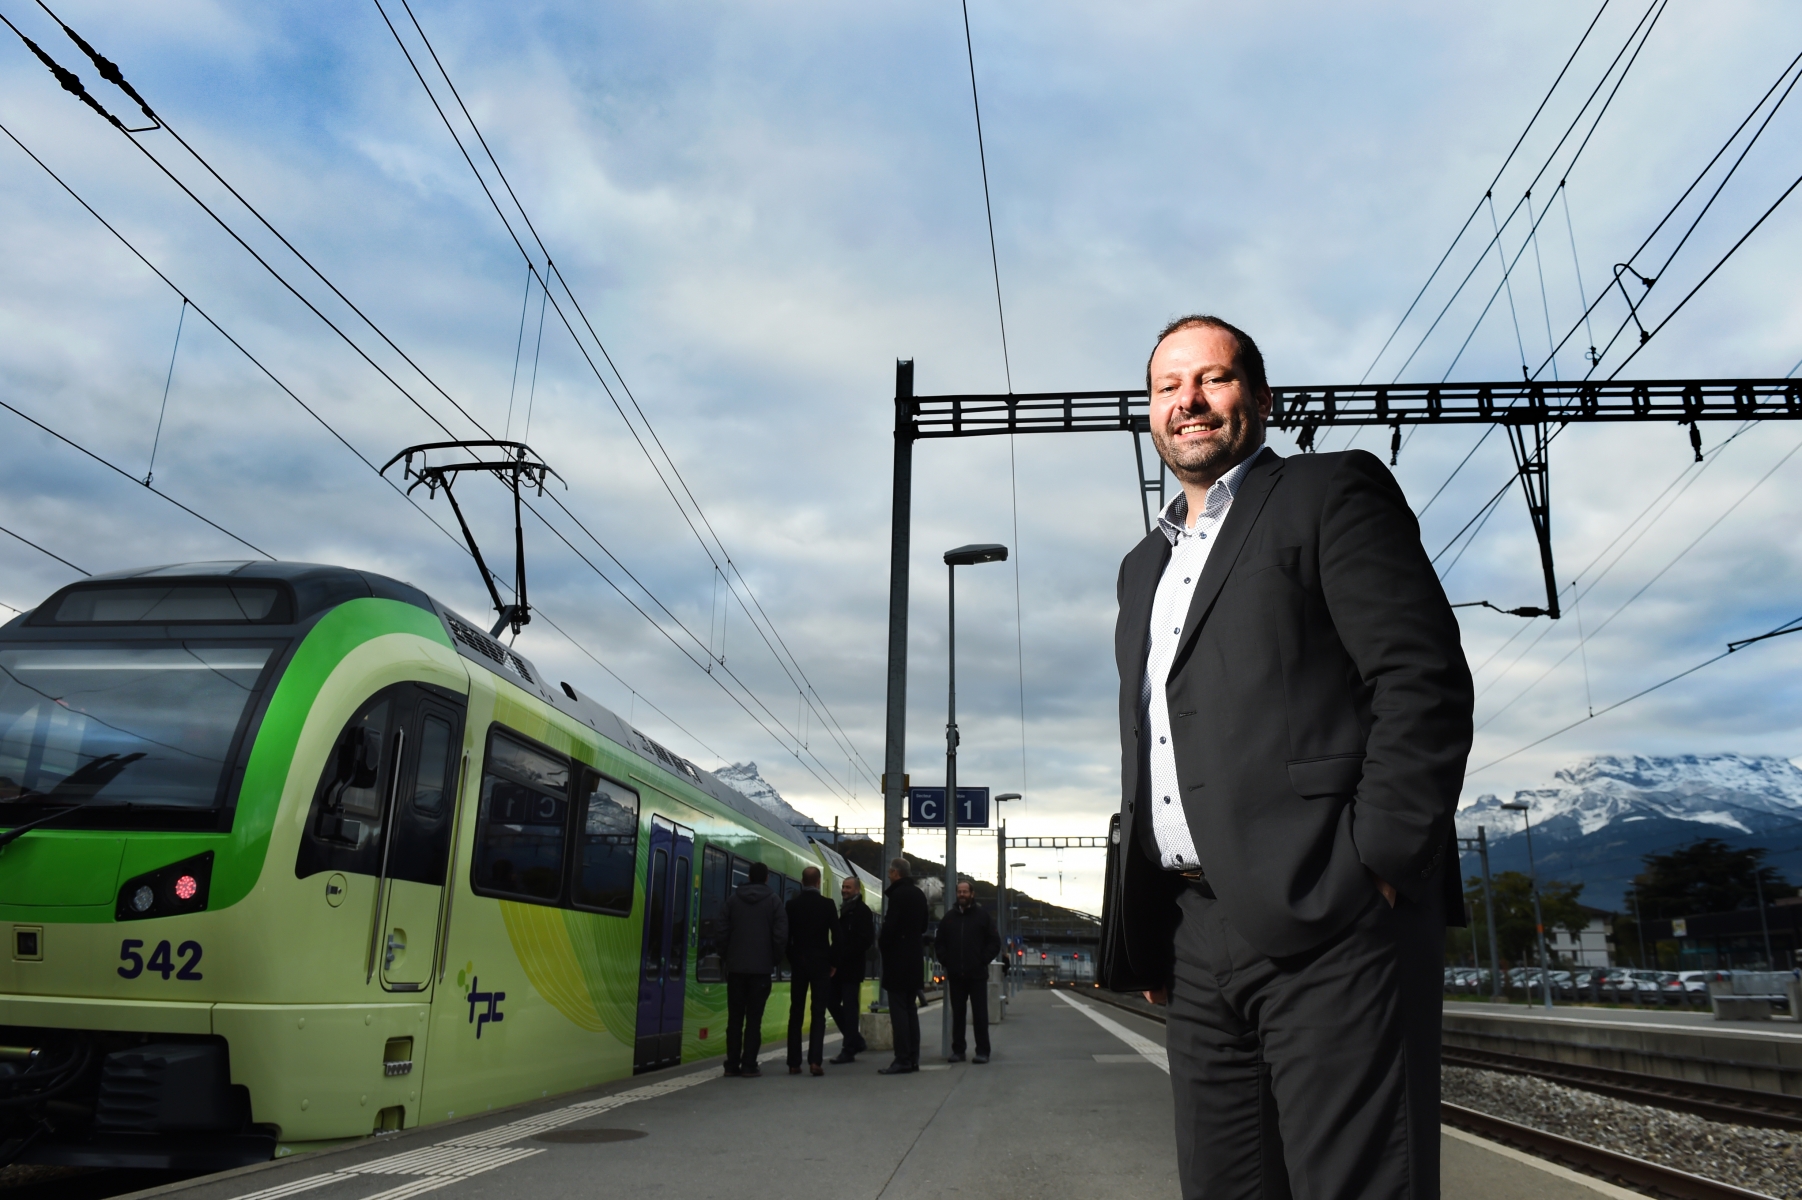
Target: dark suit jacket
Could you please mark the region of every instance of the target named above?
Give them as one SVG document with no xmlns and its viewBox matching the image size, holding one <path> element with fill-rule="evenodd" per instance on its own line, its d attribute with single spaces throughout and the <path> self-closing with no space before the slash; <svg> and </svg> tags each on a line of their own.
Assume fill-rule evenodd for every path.
<svg viewBox="0 0 1802 1200">
<path fill-rule="evenodd" d="M 1418 525 L 1397 484 L 1377 458 L 1361 451 L 1282 458 L 1265 449 L 1244 478 L 1199 579 L 1166 687 L 1180 794 L 1201 864 L 1230 925 L 1260 953 L 1284 957 L 1317 947 L 1363 912 L 1375 891 L 1366 867 L 1396 887 L 1404 903 L 1445 903 L 1447 914 L 1462 915 L 1453 816 L 1471 740 L 1472 687 L 1454 616 L 1419 539 Z M 1141 987 L 1169 980 L 1179 880 L 1159 866 L 1146 803 L 1148 748 L 1141 743 L 1140 704 L 1153 597 L 1172 548 L 1155 528 L 1121 563 L 1117 639 L 1123 789 L 1118 887 L 1127 962 Z"/>
<path fill-rule="evenodd" d="M 865 977 L 867 956 L 875 941 L 873 914 L 859 894 L 842 904 L 839 914 L 839 923 L 834 938 L 831 962 L 841 981 L 851 977 L 860 980 Z"/>
<path fill-rule="evenodd" d="M 811 977 L 825 974 L 831 965 L 832 942 L 837 933 L 838 921 L 837 911 L 832 902 L 817 890 L 804 889 L 786 902 L 788 930 L 786 950 L 790 966 L 796 977 Z"/>
<path fill-rule="evenodd" d="M 929 923 L 928 904 L 922 892 L 910 877 L 891 884 L 886 891 L 888 905 L 880 930 L 878 943 L 881 954 L 881 980 L 883 987 L 892 993 L 914 993 L 924 985 L 924 939 Z"/>
<path fill-rule="evenodd" d="M 967 910 L 954 902 L 939 924 L 935 938 L 935 951 L 947 977 L 967 979 L 986 979 L 988 965 L 1001 951 L 1001 942 L 993 918 L 978 904 L 973 901 Z"/>
</svg>

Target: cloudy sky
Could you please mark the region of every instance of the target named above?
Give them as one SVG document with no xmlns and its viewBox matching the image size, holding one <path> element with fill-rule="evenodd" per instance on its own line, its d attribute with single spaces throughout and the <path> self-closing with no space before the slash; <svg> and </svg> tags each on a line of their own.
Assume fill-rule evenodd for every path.
<svg viewBox="0 0 1802 1200">
<path fill-rule="evenodd" d="M 58 13 L 114 61 L 170 126 L 418 366 L 410 367 L 164 131 L 125 138 L 66 93 L 16 40 L 0 48 L 0 122 L 174 282 L 172 291 L 14 143 L 0 137 L 0 398 L 115 465 L 154 486 L 272 556 L 363 566 L 414 581 L 475 617 L 488 607 L 469 559 L 364 463 L 443 435 L 527 437 L 569 483 L 527 529 L 534 601 L 543 608 L 518 648 L 705 766 L 752 759 L 799 809 L 853 826 L 879 825 L 894 360 L 914 358 L 920 394 L 1005 390 L 962 19 L 956 4 L 490 5 L 415 0 L 416 14 L 607 355 L 559 288 L 550 306 L 374 3 L 60 2 Z M 1503 230 L 1511 287 L 1477 320 L 1501 278 L 1485 208 L 1387 354 L 1377 353 L 1491 181 L 1595 12 L 1552 3 L 971 4 L 970 15 L 1015 390 L 1133 386 L 1157 325 L 1180 311 L 1215 310 L 1255 332 L 1278 383 L 1517 379 L 1592 301 L 1802 48 L 1802 11 L 1781 3 L 1612 0 L 1494 191 L 1498 224 L 1530 188 L 1540 236 L 1525 244 L 1525 209 Z M 1111 635 L 1115 565 L 1143 530 L 1125 435 L 930 442 L 916 456 L 909 765 L 917 783 L 942 773 L 945 548 L 974 540 L 1014 545 L 1016 563 L 965 571 L 959 593 L 963 779 L 1026 793 L 1010 831 L 1097 834 L 1118 798 Z M 1555 549 L 1568 615 L 1556 624 L 1461 609 L 1480 692 L 1476 768 L 1802 612 L 1801 424 L 1706 425 L 1701 468 L 1678 425 L 1571 427 L 1552 450 Z M 89 572 L 250 552 L 173 504 L 0 409 L 1 526 Z M 1772 641 L 1470 776 L 1465 795 L 1545 783 L 1558 765 L 1588 753 L 1734 750 L 1796 756 L 1802 637 Z M 1625 369 L 1622 377 L 1783 376 L 1802 358 L 1802 215 L 1784 206 Z M 1802 99 L 1781 107 L 1666 271 L 1664 262 L 1770 106 L 1633 264 L 1659 280 L 1642 312 L 1654 325 L 1796 178 Z M 1411 437 L 1396 468 L 1436 554 L 1511 473 L 1505 442 L 1490 437 L 1434 499 L 1482 431 L 1455 427 Z M 1544 594 L 1524 505 L 1510 492 L 1470 543 L 1439 558 L 1452 600 L 1536 605 Z M 0 535 L 0 603 L 26 608 L 76 575 L 57 559 Z M 39 10 L 17 0 L 3 10 L 129 124 L 137 114 Z M 1097 854 L 1016 855 L 1030 889 L 1097 905 Z M 497 193 L 501 188 L 398 0 L 382 2 Z M 159 161 L 382 368 L 385 379 L 184 194 Z M 467 501 L 504 571 L 502 493 L 470 483 Z M 1573 165 L 1597 107 L 1553 150 L 1596 86 L 1612 102 Z M 1618 289 L 1595 309 L 1597 344 L 1628 316 Z M 1410 361 L 1410 352 L 1473 264 L 1473 280 Z M 1561 378 L 1583 372 L 1584 329 L 1558 357 Z M 513 225 L 542 271 L 543 255 L 502 192 Z M 993 842 L 969 841 L 978 872 L 992 871 Z"/>
</svg>

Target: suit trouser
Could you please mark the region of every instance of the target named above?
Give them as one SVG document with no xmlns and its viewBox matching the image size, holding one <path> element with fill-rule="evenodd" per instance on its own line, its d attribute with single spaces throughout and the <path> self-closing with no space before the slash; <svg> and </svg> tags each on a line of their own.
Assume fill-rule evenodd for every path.
<svg viewBox="0 0 1802 1200">
<path fill-rule="evenodd" d="M 965 1006 L 967 1001 L 973 1014 L 975 1050 L 977 1055 L 986 1056 L 990 1053 L 987 976 L 947 976 L 948 1001 L 952 1007 L 952 1050 L 954 1054 L 963 1055 L 966 1049 L 965 1026 Z"/>
<path fill-rule="evenodd" d="M 1436 900 L 1422 906 L 1403 899 L 1394 910 L 1373 890 L 1369 904 L 1347 929 L 1305 954 L 1275 960 L 1257 952 L 1225 921 L 1218 901 L 1189 888 L 1181 895 L 1167 1030 L 1183 1200 L 1437 1200 L 1439 1193 L 1439 1070 L 1444 922 Z"/>
<path fill-rule="evenodd" d="M 757 1071 L 764 1011 L 771 990 L 771 981 L 768 975 L 732 973 L 728 975 L 727 986 L 728 1012 L 726 1070 Z"/>
<path fill-rule="evenodd" d="M 867 1046 L 860 1029 L 860 1009 L 863 978 L 861 974 L 853 974 L 841 967 L 836 974 L 830 977 L 827 987 L 830 1011 L 843 1039 L 843 1050 L 853 1054 L 860 1052 Z"/>
<path fill-rule="evenodd" d="M 802 1065 L 802 1043 L 803 1021 L 807 1014 L 808 998 L 811 993 L 811 1027 L 808 1039 L 807 1063 L 822 1064 L 828 1002 L 829 968 L 822 966 L 814 970 L 794 970 L 791 982 L 791 996 L 788 1028 L 787 1061 L 790 1068 Z"/>
<path fill-rule="evenodd" d="M 894 1058 L 897 1063 L 918 1064 L 920 1053 L 920 1025 L 917 1006 L 918 994 L 914 989 L 903 990 L 889 989 L 890 1015 L 894 1047 Z"/>
</svg>

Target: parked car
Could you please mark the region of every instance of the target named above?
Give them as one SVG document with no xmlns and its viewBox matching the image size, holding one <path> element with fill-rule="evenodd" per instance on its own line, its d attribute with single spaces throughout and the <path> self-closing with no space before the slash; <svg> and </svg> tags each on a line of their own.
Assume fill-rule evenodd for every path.
<svg viewBox="0 0 1802 1200">
<path fill-rule="evenodd" d="M 1685 991 L 1707 995 L 1710 981 L 1720 980 L 1724 981 L 1730 978 L 1732 973 L 1726 970 L 1691 970 L 1677 973 Z"/>
</svg>

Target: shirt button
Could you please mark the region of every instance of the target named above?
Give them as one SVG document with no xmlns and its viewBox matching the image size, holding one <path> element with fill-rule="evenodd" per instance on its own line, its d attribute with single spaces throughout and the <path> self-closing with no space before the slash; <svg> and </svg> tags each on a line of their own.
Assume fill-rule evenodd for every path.
<svg viewBox="0 0 1802 1200">
<path fill-rule="evenodd" d="M 1192 582 L 1191 578 L 1185 577 L 1183 581 L 1184 584 L 1188 584 Z"/>
<path fill-rule="evenodd" d="M 1164 799 L 1164 803 L 1167 804 L 1171 803 L 1171 797 L 1165 795 Z"/>
<path fill-rule="evenodd" d="M 1160 744 L 1166 743 L 1167 739 L 1166 737 L 1160 736 L 1159 740 Z"/>
<path fill-rule="evenodd" d="M 1173 628 L 1173 634 L 1180 634 L 1180 626 Z"/>
<path fill-rule="evenodd" d="M 1198 539 L 1206 539 L 1207 534 L 1203 533 L 1199 533 L 1196 535 Z"/>
</svg>

